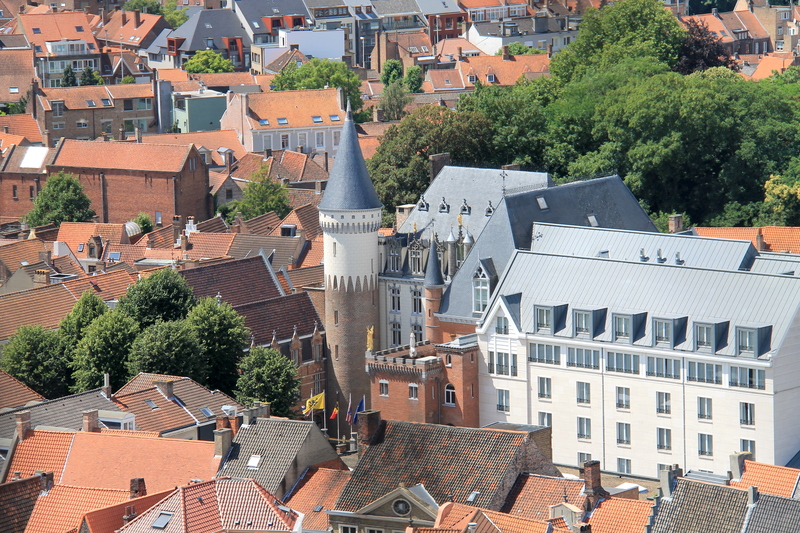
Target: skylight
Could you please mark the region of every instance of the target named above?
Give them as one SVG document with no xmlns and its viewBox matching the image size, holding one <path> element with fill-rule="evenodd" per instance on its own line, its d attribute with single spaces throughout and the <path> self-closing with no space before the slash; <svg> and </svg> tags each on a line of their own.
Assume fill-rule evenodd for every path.
<svg viewBox="0 0 800 533">
<path fill-rule="evenodd" d="M 41 29 L 39 28 L 32 28 L 33 35 L 34 34 L 41 34 Z"/>
<path fill-rule="evenodd" d="M 312 119 L 314 123 L 321 123 L 323 120 L 321 116 L 312 116 Z"/>
<path fill-rule="evenodd" d="M 545 198 L 541 196 L 536 197 L 536 198 L 538 205 L 541 210 L 545 210 L 548 209 L 548 205 Z"/>
<path fill-rule="evenodd" d="M 249 459 L 247 464 L 247 468 L 250 469 L 257 470 L 261 457 L 260 455 L 251 455 Z"/>
<path fill-rule="evenodd" d="M 252 21 L 252 23 L 253 27 L 257 29 L 261 27 L 257 21 Z"/>
<path fill-rule="evenodd" d="M 78 252 L 83 252 L 84 250 L 84 243 L 79 243 L 78 246 Z"/>
<path fill-rule="evenodd" d="M 76 32 L 77 32 L 81 33 L 85 31 L 84 30 L 83 26 L 76 26 L 75 28 Z"/>
<path fill-rule="evenodd" d="M 212 29 L 212 25 L 210 23 L 206 22 L 205 24 L 205 28 L 210 29 Z"/>
<path fill-rule="evenodd" d="M 595 215 L 589 215 L 587 216 L 590 226 L 593 227 L 598 227 L 599 225 L 597 218 Z"/>
<path fill-rule="evenodd" d="M 410 52 L 414 53 L 418 53 L 419 51 L 417 47 L 415 46 L 410 46 L 409 49 Z"/>
<path fill-rule="evenodd" d="M 104 106 L 111 106 L 111 100 L 109 99 L 104 98 L 100 100 Z"/>
<path fill-rule="evenodd" d="M 153 400 L 149 399 L 146 399 L 145 402 L 151 409 L 157 409 L 158 407 Z"/>
<path fill-rule="evenodd" d="M 210 418 L 210 417 L 214 416 L 214 415 L 211 409 L 207 407 L 204 407 L 200 408 L 200 410 L 203 415 Z"/>
<path fill-rule="evenodd" d="M 269 126 L 269 120 L 267 119 L 259 119 L 259 125 L 265 126 Z"/>
<path fill-rule="evenodd" d="M 35 45 L 35 52 L 40 53 L 42 52 L 42 47 L 38 45 Z"/>
<path fill-rule="evenodd" d="M 161 512 L 151 525 L 152 528 L 159 529 L 165 529 L 168 524 L 173 516 L 173 513 L 169 512 Z"/>
<path fill-rule="evenodd" d="M 289 123 L 287 118 L 278 118 L 278 124 L 281 125 L 288 125 L 288 123 Z"/>
<path fill-rule="evenodd" d="M 96 107 L 96 102 L 93 100 L 86 100 L 87 106 L 90 107 Z"/>
<path fill-rule="evenodd" d="M 110 252 L 108 256 L 110 260 L 117 261 L 119 261 L 121 257 L 121 252 Z"/>
<path fill-rule="evenodd" d="M 330 120 L 334 122 L 339 121 L 340 121 L 340 117 L 337 113 L 337 115 L 330 115 Z"/>
</svg>

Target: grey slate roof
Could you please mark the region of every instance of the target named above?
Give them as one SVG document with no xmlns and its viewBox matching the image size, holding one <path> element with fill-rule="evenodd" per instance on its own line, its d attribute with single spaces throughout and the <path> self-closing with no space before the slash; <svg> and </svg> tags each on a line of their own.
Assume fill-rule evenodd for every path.
<svg viewBox="0 0 800 533">
<path fill-rule="evenodd" d="M 399 15 L 420 13 L 420 9 L 415 0 L 371 0 L 375 12 L 379 14 L 381 17 Z"/>
<path fill-rule="evenodd" d="M 376 209 L 382 207 L 370 177 L 360 148 L 353 118 L 348 103 L 348 109 L 343 127 L 339 145 L 333 167 L 330 173 L 324 196 L 319 205 L 320 211 L 329 210 L 361 210 Z"/>
<path fill-rule="evenodd" d="M 772 325 L 771 350 L 779 346 L 793 321 L 800 301 L 800 278 L 738 271 L 728 271 L 663 264 L 632 262 L 610 259 L 588 258 L 542 254 L 528 251 L 515 251 L 490 303 L 490 307 L 499 296 L 521 294 L 520 323 L 523 331 L 534 331 L 534 305 L 568 304 L 570 309 L 607 309 L 606 323 L 610 324 L 613 313 L 647 312 L 642 338 L 632 341 L 632 346 L 653 346 L 653 318 L 688 317 L 688 323 L 730 321 L 727 342 L 718 347 L 716 354 L 736 356 L 735 326 Z M 675 351 L 694 351 L 693 327 L 687 327 L 684 340 L 676 339 Z M 555 337 L 573 337 L 572 313 L 568 311 L 564 328 L 555 333 Z M 607 325 L 604 331 L 596 333 L 595 340 L 613 343 L 613 328 Z"/>
<path fill-rule="evenodd" d="M 167 38 L 173 30 L 168 28 L 164 28 L 161 32 L 151 43 L 147 49 L 147 54 L 156 54 L 163 53 L 163 50 L 167 50 Z"/>
<path fill-rule="evenodd" d="M 446 317 L 478 318 L 472 312 L 472 277 L 481 262 L 489 263 L 497 273 L 502 273 L 515 248 L 528 249 L 531 243 L 533 222 L 541 222 L 589 227 L 590 223 L 588 216 L 593 215 L 600 227 L 656 232 L 655 227 L 634 196 L 617 175 L 582 182 L 578 182 L 506 196 L 498 205 L 443 296 L 440 314 Z M 536 197 L 542 197 L 547 205 L 546 211 L 540 208 Z"/>
<path fill-rule="evenodd" d="M 507 38 L 526 38 L 530 39 L 534 35 L 546 35 L 546 33 L 536 34 L 534 20 L 532 17 L 515 19 L 512 22 L 517 25 L 518 33 Z M 503 36 L 502 25 L 504 23 L 487 21 L 485 22 L 477 22 L 472 25 L 480 36 Z M 547 17 L 548 26 L 547 31 L 556 33 L 564 31 L 556 18 L 551 17 Z M 509 23 L 505 23 L 507 29 Z"/>
<path fill-rule="evenodd" d="M 420 12 L 426 15 L 433 14 L 460 13 L 461 9 L 455 0 L 416 0 Z"/>
<path fill-rule="evenodd" d="M 451 227 L 457 227 L 457 219 L 464 205 L 469 208 L 469 214 L 462 214 L 462 224 L 474 237 L 480 234 L 489 219 L 486 215 L 486 209 L 490 200 L 495 209 L 503 198 L 503 185 L 502 170 L 464 167 L 445 166 L 435 178 L 423 195 L 424 202 L 428 204 L 428 211 L 420 210 L 421 199 L 405 221 L 398 229 L 398 233 L 412 233 L 415 223 L 418 231 L 430 229 L 439 233 L 444 238 Z M 549 174 L 543 173 L 506 170 L 505 186 L 508 193 L 515 193 L 554 186 Z M 450 210 L 442 213 L 439 208 L 443 198 Z"/>
<path fill-rule="evenodd" d="M 263 488 L 281 498 L 307 466 L 337 459 L 337 454 L 327 442 L 321 432 L 313 422 L 270 418 L 258 418 L 254 424 L 243 425 L 235 435 L 231 449 L 219 469 L 218 476 L 225 476 L 251 478 L 257 481 Z M 257 468 L 248 468 L 248 462 L 253 454 L 261 457 Z M 324 450 L 309 458 L 307 452 L 320 449 Z M 294 476 L 286 484 L 287 475 Z"/>
<path fill-rule="evenodd" d="M 796 532 L 800 526 L 800 501 L 794 499 L 761 493 L 747 521 L 745 533 L 789 533 Z"/>
<path fill-rule="evenodd" d="M 102 393 L 100 388 L 86 392 L 67 396 L 59 399 L 51 400 L 32 406 L 19 408 L 0 414 L 0 439 L 12 439 L 15 429 L 15 413 L 27 410 L 30 411 L 31 427 L 33 430 L 38 426 L 44 426 L 80 430 L 83 422 L 82 411 L 94 409 L 121 412 L 114 402 L 109 400 Z"/>
<path fill-rule="evenodd" d="M 225 50 L 226 46 L 222 40 L 223 37 L 241 37 L 244 48 L 250 47 L 251 42 L 249 36 L 241 25 L 236 13 L 228 9 L 200 10 L 178 28 L 168 35 L 172 38 L 182 38 L 186 40 L 180 45 L 179 50 L 186 52 L 202 50 L 206 50 L 206 39 L 213 38 L 215 50 Z M 160 43 L 160 36 L 153 43 Z"/>
<path fill-rule="evenodd" d="M 750 241 L 738 241 L 726 239 L 702 238 L 689 235 L 679 235 L 603 228 L 556 225 L 544 223 L 534 223 L 531 250 L 536 252 L 587 257 L 605 257 L 618 260 L 643 262 L 641 251 L 644 250 L 646 261 L 728 270 L 745 270 L 749 269 L 758 253 Z"/>
<path fill-rule="evenodd" d="M 263 25 L 261 18 L 266 17 L 301 16 L 304 18 L 308 17 L 308 11 L 302 0 L 271 0 L 267 3 L 262 0 L 234 0 L 236 9 L 240 14 L 242 20 L 246 20 L 253 32 L 257 34 L 265 33 L 266 29 Z M 253 26 L 253 21 L 258 22 L 259 27 Z"/>
<path fill-rule="evenodd" d="M 715 533 L 741 533 L 747 512 L 748 492 L 739 489 L 694 481 L 679 478 L 671 497 L 662 499 L 652 531 L 654 533 L 706 533 L 711 530 Z"/>
<path fill-rule="evenodd" d="M 276 270 L 283 266 L 292 264 L 302 255 L 306 241 L 300 235 L 295 237 L 247 234 L 236 234 L 228 252 L 229 256 L 239 259 L 247 258 L 259 254 L 262 250 L 272 266 Z"/>
</svg>

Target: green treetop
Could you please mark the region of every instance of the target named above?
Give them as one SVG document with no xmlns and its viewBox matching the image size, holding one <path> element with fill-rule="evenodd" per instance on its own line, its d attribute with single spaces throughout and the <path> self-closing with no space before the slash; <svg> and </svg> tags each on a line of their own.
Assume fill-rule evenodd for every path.
<svg viewBox="0 0 800 533">
<path fill-rule="evenodd" d="M 242 215 L 242 219 L 246 220 L 274 211 L 281 218 L 285 217 L 291 210 L 286 189 L 283 185 L 272 182 L 269 177 L 269 165 L 264 164 L 253 176 L 252 180 L 244 190 L 242 200 L 230 202 L 224 206 L 229 223 L 239 211 Z"/>
<path fill-rule="evenodd" d="M 178 320 L 185 318 L 195 303 L 192 289 L 179 273 L 166 267 L 145 278 L 141 279 L 128 288 L 127 292 L 119 301 L 117 308 L 123 313 L 131 317 L 143 328 L 150 326 L 159 320 L 165 321 Z"/>
<path fill-rule="evenodd" d="M 44 186 L 34 201 L 34 207 L 26 216 L 26 220 L 29 226 L 33 227 L 53 223 L 59 226 L 63 221 L 74 222 L 82 222 L 90 219 L 96 214 L 91 208 L 91 202 L 83 191 L 83 187 L 73 175 L 62 171 L 48 177 Z"/>
<path fill-rule="evenodd" d="M 232 61 L 211 50 L 203 50 L 197 52 L 185 63 L 184 68 L 187 73 L 217 73 L 234 72 L 234 67 Z"/>
<path fill-rule="evenodd" d="M 256 401 L 268 401 L 271 405 L 271 413 L 276 416 L 288 417 L 293 415 L 293 408 L 298 399 L 300 382 L 297 365 L 282 354 L 277 350 L 254 347 L 249 352 L 242 360 L 240 365 L 242 374 L 238 377 L 236 395 L 238 401 L 244 404 L 250 404 Z"/>
<path fill-rule="evenodd" d="M 49 331 L 38 325 L 20 327 L 15 334 L 3 348 L 3 356 L 0 360 L 0 367 L 7 372 L 47 398 L 58 398 L 68 394 L 71 383 L 68 360 L 63 349 L 63 341 L 58 331 Z"/>
<path fill-rule="evenodd" d="M 74 72 L 71 65 L 68 64 L 63 71 L 61 82 L 61 87 L 70 87 L 77 86 L 77 80 Z"/>
<path fill-rule="evenodd" d="M 75 392 L 81 392 L 103 386 L 103 373 L 109 373 L 112 390 L 116 390 L 126 383 L 128 378 L 128 370 L 127 365 L 132 346 L 139 332 L 139 327 L 134 319 L 122 313 L 118 309 L 97 317 L 85 330 L 83 337 L 75 348 L 75 354 L 72 363 Z"/>
<path fill-rule="evenodd" d="M 402 63 L 398 60 L 394 59 L 390 59 L 384 62 L 380 79 L 384 86 L 388 86 L 398 80 L 401 80 L 403 76 L 403 70 Z"/>
<path fill-rule="evenodd" d="M 148 327 L 136 338 L 131 347 L 128 369 L 130 377 L 142 372 L 156 373 L 190 377 L 201 384 L 206 385 L 207 369 L 201 356 L 201 348 L 199 340 L 195 332 L 184 319 L 166 322 L 159 321 Z"/>
<path fill-rule="evenodd" d="M 334 87 L 343 89 L 354 111 L 361 109 L 363 102 L 361 98 L 361 81 L 355 73 L 349 69 L 345 63 L 340 61 L 332 61 L 325 59 L 315 58 L 299 67 L 294 63 L 289 63 L 285 69 L 273 79 L 273 83 L 277 90 L 320 89 L 326 87 Z"/>
</svg>

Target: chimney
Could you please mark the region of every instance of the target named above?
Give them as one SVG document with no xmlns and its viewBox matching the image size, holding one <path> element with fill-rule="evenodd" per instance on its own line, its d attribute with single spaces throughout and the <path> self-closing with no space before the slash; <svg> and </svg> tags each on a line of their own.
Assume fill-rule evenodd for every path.
<svg viewBox="0 0 800 533">
<path fill-rule="evenodd" d="M 127 15 L 125 10 L 123 9 L 121 12 L 121 25 L 124 26 L 127 22 Z"/>
<path fill-rule="evenodd" d="M 589 495 L 596 495 L 603 491 L 601 480 L 600 462 L 596 460 L 585 461 L 581 470 L 581 474 L 585 484 L 585 492 Z"/>
<path fill-rule="evenodd" d="M 462 61 L 463 59 L 463 51 L 461 46 L 459 46 L 457 47 L 456 58 L 455 56 L 456 61 Z"/>
<path fill-rule="evenodd" d="M 120 141 L 124 141 L 125 139 L 124 129 L 121 125 L 118 131 L 118 140 Z"/>
<path fill-rule="evenodd" d="M 759 497 L 758 489 L 754 486 L 750 486 L 747 490 L 748 496 L 748 505 L 752 506 L 753 505 L 758 501 Z"/>
<path fill-rule="evenodd" d="M 181 228 L 182 224 L 180 215 L 175 215 L 172 220 L 173 232 L 173 242 L 177 242 L 181 234 Z"/>
<path fill-rule="evenodd" d="M 329 171 L 328 164 L 328 153 L 329 152 L 325 151 L 323 153 L 324 160 L 323 161 L 323 167 L 326 173 L 330 172 Z"/>
<path fill-rule="evenodd" d="M 371 441 L 379 429 L 381 422 L 380 410 L 367 410 L 358 413 L 358 425 L 357 429 L 358 437 L 358 449 L 359 457 L 361 457 L 369 446 Z"/>
<path fill-rule="evenodd" d="M 250 425 L 256 422 L 258 417 L 259 411 L 259 407 L 253 407 L 244 410 L 243 415 L 243 425 Z"/>
<path fill-rule="evenodd" d="M 48 129 L 45 129 L 42 135 L 43 141 L 43 145 L 48 148 L 52 147 L 50 140 L 50 133 Z M 35 104 L 33 107 L 36 108 Z"/>
<path fill-rule="evenodd" d="M 112 395 L 112 391 L 110 383 L 110 377 L 109 373 L 104 373 L 103 377 L 103 381 L 102 392 L 106 397 L 106 398 L 111 399 Z"/>
<path fill-rule="evenodd" d="M 551 43 L 547 45 L 547 55 L 548 59 L 551 59 L 553 55 L 553 47 L 552 43 Z"/>
<path fill-rule="evenodd" d="M 661 470 L 659 474 L 661 494 L 663 498 L 670 498 L 674 488 L 677 477 L 681 477 L 683 474 L 682 470 L 677 465 L 674 466 L 668 470 Z"/>
<path fill-rule="evenodd" d="M 133 15 L 134 29 L 137 29 L 140 25 L 141 23 L 140 10 L 136 9 L 138 10 L 134 10 Z"/>
<path fill-rule="evenodd" d="M 669 216 L 668 225 L 669 233 L 678 233 L 684 231 L 683 214 L 674 214 Z"/>
<path fill-rule="evenodd" d="M 450 153 L 442 153 L 429 156 L 430 166 L 430 182 L 433 182 L 435 178 L 439 173 L 443 167 L 449 165 L 451 161 Z"/>
<path fill-rule="evenodd" d="M 102 26 L 104 26 L 106 21 L 105 14 L 105 10 L 102 6 L 98 11 L 100 22 Z"/>
<path fill-rule="evenodd" d="M 48 265 L 52 265 L 52 252 L 51 250 L 48 250 L 44 251 L 40 251 L 38 255 L 39 256 L 39 260 L 44 262 Z"/>
<path fill-rule="evenodd" d="M 42 287 L 50 284 L 50 270 L 46 269 L 37 269 L 35 271 L 33 280 L 34 288 L 38 287 Z"/>
<path fill-rule="evenodd" d="M 138 126 L 134 128 L 134 133 L 137 144 L 142 142 L 142 134 L 141 130 Z"/>
<path fill-rule="evenodd" d="M 133 506 L 126 506 L 125 511 L 125 516 L 124 514 L 122 518 L 123 520 L 123 524 L 127 524 L 135 518 L 136 518 L 137 514 L 135 510 L 135 506 L 131 505 Z"/>
<path fill-rule="evenodd" d="M 19 440 L 22 441 L 26 437 L 27 433 L 31 428 L 30 411 L 23 411 L 15 414 L 15 426 L 17 435 Z"/>
<path fill-rule="evenodd" d="M 186 230 L 182 230 L 180 239 L 181 259 L 185 260 L 189 260 L 188 251 L 188 237 L 185 231 Z"/>
<path fill-rule="evenodd" d="M 173 381 L 154 381 L 153 383 L 159 390 L 167 399 L 171 399 L 174 397 L 173 388 Z M 182 247 L 185 240 L 185 236 L 182 239 Z"/>
<path fill-rule="evenodd" d="M 502 60 L 505 61 L 509 61 L 510 57 L 508 45 L 503 45 L 502 50 Z"/>
<path fill-rule="evenodd" d="M 83 418 L 82 432 L 95 432 L 99 431 L 99 415 L 97 409 L 93 409 L 91 410 L 87 410 L 82 412 Z"/>
<path fill-rule="evenodd" d="M 735 453 L 730 456 L 730 464 L 731 480 L 741 480 L 745 470 L 744 460 L 753 461 L 753 455 L 748 452 L 741 452 L 739 453 Z"/>
<path fill-rule="evenodd" d="M 716 7 L 712 9 L 712 15 L 717 18 L 721 18 L 719 16 L 718 7 L 717 9 Z"/>
<path fill-rule="evenodd" d="M 224 152 L 226 170 L 226 174 L 229 175 L 232 173 L 232 159 L 233 155 L 231 151 Z"/>
<path fill-rule="evenodd" d="M 11 479 L 13 481 L 20 480 L 21 478 L 21 471 L 14 471 Z"/>
<path fill-rule="evenodd" d="M 8 134 L 9 132 L 9 126 L 5 125 L 7 126 L 3 126 L 3 130 L 5 134 Z"/>
<path fill-rule="evenodd" d="M 761 228 L 759 227 L 757 231 L 756 240 L 756 247 L 758 251 L 764 251 L 766 250 L 766 246 Z"/>
<path fill-rule="evenodd" d="M 239 419 L 238 415 L 233 415 L 228 417 L 229 421 L 229 425 L 232 431 L 234 437 L 236 435 L 239 429 L 240 425 Z"/>
<path fill-rule="evenodd" d="M 220 429 L 214 430 L 215 456 L 218 457 L 225 457 L 231 447 L 233 435 L 231 429 L 226 428 L 224 429 Z"/>
<path fill-rule="evenodd" d="M 231 428 L 230 424 L 230 420 L 227 416 L 223 414 L 224 415 L 218 415 L 214 418 L 216 423 L 215 428 L 216 430 L 229 429 Z"/>
<path fill-rule="evenodd" d="M 376 122 L 380 122 L 384 121 L 385 117 L 385 113 L 383 109 L 379 109 L 379 107 L 377 106 L 373 106 L 373 121 Z"/>
<path fill-rule="evenodd" d="M 52 487 L 54 480 L 54 472 L 38 472 L 40 479 L 40 487 L 43 492 L 48 490 Z"/>
<path fill-rule="evenodd" d="M 129 499 L 132 499 L 145 496 L 147 495 L 147 492 L 144 478 L 134 478 L 130 480 L 130 494 Z"/>
</svg>

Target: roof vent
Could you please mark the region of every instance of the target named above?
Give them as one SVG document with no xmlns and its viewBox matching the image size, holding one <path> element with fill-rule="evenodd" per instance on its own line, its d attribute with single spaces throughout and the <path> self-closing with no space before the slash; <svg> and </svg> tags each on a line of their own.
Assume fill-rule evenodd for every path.
<svg viewBox="0 0 800 533">
<path fill-rule="evenodd" d="M 641 262 L 645 262 L 649 261 L 649 256 L 648 258 L 645 254 L 645 250 L 646 249 L 642 248 L 640 250 L 640 258 L 639 258 Z"/>
<path fill-rule="evenodd" d="M 680 258 L 680 252 L 676 252 L 675 257 L 675 264 L 678 265 L 682 265 L 686 262 Z"/>
<path fill-rule="evenodd" d="M 480 492 L 478 491 L 474 491 L 470 493 L 466 500 L 466 502 L 470 503 L 474 502 L 478 495 L 480 495 Z"/>
<path fill-rule="evenodd" d="M 667 258 L 662 255 L 662 251 L 663 250 L 659 249 L 657 251 L 657 261 L 658 263 L 662 263 L 666 262 Z"/>
</svg>

